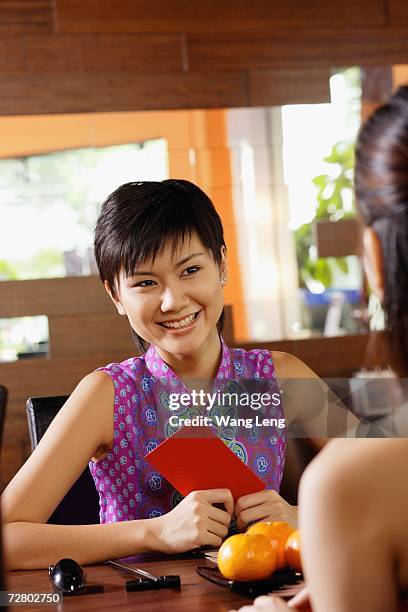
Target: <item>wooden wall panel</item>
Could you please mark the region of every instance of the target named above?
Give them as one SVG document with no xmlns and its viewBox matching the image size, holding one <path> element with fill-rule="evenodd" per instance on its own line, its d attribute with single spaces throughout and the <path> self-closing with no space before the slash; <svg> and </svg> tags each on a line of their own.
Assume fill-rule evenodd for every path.
<svg viewBox="0 0 408 612">
<path fill-rule="evenodd" d="M 24 360 L 0 364 L 0 377 L 9 391 L 10 402 L 24 401 L 30 396 L 55 395 L 71 393 L 82 377 L 99 367 L 112 362 L 121 361 L 129 357 L 129 353 L 119 348 L 108 354 L 100 353 L 78 357 L 78 355 L 66 357 Z"/>
<path fill-rule="evenodd" d="M 336 3 L 318 0 L 233 0 L 206 0 L 202 2 L 187 0 L 155 0 L 151 2 L 143 0 L 56 0 L 58 33 L 127 33 L 159 31 L 164 32 L 196 32 L 258 30 L 261 23 L 264 28 L 280 28 L 285 27 L 302 28 L 309 24 L 319 27 L 369 27 L 386 25 L 386 17 L 383 0 L 343 0 L 340 8 Z"/>
<path fill-rule="evenodd" d="M 261 342 L 256 342 L 241 344 L 246 350 L 257 348 L 286 352 L 295 355 L 302 360 L 322 378 L 334 378 L 349 377 L 354 372 L 363 368 L 370 369 L 388 367 L 390 362 L 390 357 L 387 349 L 386 336 L 382 331 L 371 334 L 352 335 L 333 337 L 323 337 L 295 340 L 288 340 Z M 335 358 L 328 358 L 328 356 L 335 356 Z"/>
<path fill-rule="evenodd" d="M 102 73 L 115 71 L 132 73 L 153 71 L 168 72 L 182 72 L 183 68 L 182 60 L 183 56 L 182 37 L 178 35 L 160 35 L 153 34 L 133 36 L 53 36 L 29 36 L 24 39 L 26 60 L 25 67 L 27 75 L 51 75 L 61 73 L 70 73 L 97 72 Z"/>
<path fill-rule="evenodd" d="M 23 73 L 25 69 L 23 42 L 18 37 L 7 37 L 9 38 L 0 39 L 0 76 L 6 75 L 7 76 L 15 76 Z"/>
<path fill-rule="evenodd" d="M 35 33 L 41 34 L 46 33 L 51 33 L 53 30 L 53 15 L 52 4 L 53 0 L 1 0 L 0 5 L 0 35 Z"/>
<path fill-rule="evenodd" d="M 256 106 L 269 105 L 272 98 L 275 105 L 330 102 L 330 88 L 329 83 L 330 71 L 327 67 L 319 68 L 296 68 L 284 69 L 251 71 L 249 75 L 249 88 L 250 106 Z"/>
<path fill-rule="evenodd" d="M 51 75 L 60 74 L 64 75 L 81 72 L 83 68 L 82 56 L 81 41 L 74 37 L 54 36 L 29 36 L 25 38 L 25 50 L 26 64 L 25 64 L 27 75 Z"/>
<path fill-rule="evenodd" d="M 21 281 L 0 281 L 0 318 L 23 316 L 76 314 L 87 313 L 110 313 L 114 312 L 114 306 L 103 287 L 99 277 L 94 276 L 76 277 L 45 279 Z"/>
<path fill-rule="evenodd" d="M 363 103 L 374 103 L 378 104 L 387 102 L 393 90 L 393 73 L 392 66 L 388 65 L 389 66 L 365 66 L 361 71 L 361 76 L 362 98 Z"/>
<path fill-rule="evenodd" d="M 151 35 L 127 36 L 120 35 L 112 36 L 102 36 L 84 37 L 83 45 L 84 71 L 89 72 L 104 72 L 108 71 L 131 72 L 129 73 L 154 71 L 165 72 L 183 72 L 183 50 L 184 38 L 178 35 L 149 34 Z"/>
<path fill-rule="evenodd" d="M 110 314 L 102 314 L 66 316 L 52 316 L 48 318 L 49 324 L 50 354 L 52 358 L 79 355 L 89 355 L 97 352 L 114 353 L 119 348 L 124 351 L 128 352 L 129 356 L 137 354 L 136 348 L 133 342 L 127 318 L 119 315 L 115 311 Z"/>
<path fill-rule="evenodd" d="M 367 29 L 340 31 L 327 29 L 321 30 L 305 29 L 300 31 L 290 30 L 261 31 L 256 34 L 242 32 L 239 36 L 229 33 L 210 33 L 206 35 L 196 34 L 187 35 L 189 63 L 191 70 L 203 69 L 228 70 L 245 69 L 249 70 L 288 66 L 327 65 L 339 65 L 404 63 L 408 57 L 408 40 L 407 31 L 401 28 L 389 29 Z"/>
<path fill-rule="evenodd" d="M 361 226 L 356 219 L 348 219 L 335 223 L 328 221 L 320 220 L 313 224 L 314 241 L 317 249 L 317 253 L 318 257 L 340 257 L 361 254 Z"/>
<path fill-rule="evenodd" d="M 164 73 L 145 74 L 141 73 L 112 73 L 57 75 L 51 78 L 47 75 L 8 79 L 0 77 L 0 114 L 12 115 L 122 111 L 131 110 L 155 110 L 186 108 L 220 108 L 232 106 L 247 106 L 249 102 L 247 76 L 244 72 L 219 72 L 202 72 L 178 74 Z"/>
<path fill-rule="evenodd" d="M 387 0 L 388 12 L 389 18 L 389 22 L 392 27 L 401 27 L 408 26 L 408 4 L 406 0 Z"/>
</svg>

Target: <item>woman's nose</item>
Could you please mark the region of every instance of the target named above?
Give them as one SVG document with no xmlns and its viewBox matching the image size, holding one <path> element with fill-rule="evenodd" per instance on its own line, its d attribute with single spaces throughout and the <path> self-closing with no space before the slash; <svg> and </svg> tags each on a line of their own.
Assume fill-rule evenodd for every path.
<svg viewBox="0 0 408 612">
<path fill-rule="evenodd" d="M 162 292 L 161 307 L 161 311 L 164 312 L 172 311 L 176 313 L 181 311 L 188 303 L 188 299 L 184 292 L 179 289 L 175 287 L 168 287 Z"/>
</svg>

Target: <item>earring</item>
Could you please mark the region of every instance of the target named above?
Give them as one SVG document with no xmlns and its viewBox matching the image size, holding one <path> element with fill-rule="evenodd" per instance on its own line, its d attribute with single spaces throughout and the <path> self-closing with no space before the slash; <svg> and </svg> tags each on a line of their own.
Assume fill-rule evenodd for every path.
<svg viewBox="0 0 408 612">
<path fill-rule="evenodd" d="M 221 279 L 221 285 L 224 286 L 226 282 L 226 278 L 224 275 Z"/>
</svg>

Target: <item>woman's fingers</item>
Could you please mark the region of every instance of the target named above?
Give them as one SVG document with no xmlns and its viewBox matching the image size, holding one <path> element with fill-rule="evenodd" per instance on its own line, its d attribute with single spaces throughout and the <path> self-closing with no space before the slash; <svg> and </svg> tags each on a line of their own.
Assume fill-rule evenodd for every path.
<svg viewBox="0 0 408 612">
<path fill-rule="evenodd" d="M 264 490 L 262 491 L 242 496 L 236 501 L 235 510 L 236 516 L 245 509 L 259 505 L 265 502 L 266 491 Z M 275 494 L 279 499 L 279 494 L 272 490 L 268 490 L 269 497 Z"/>
<path fill-rule="evenodd" d="M 266 504 L 262 504 L 254 507 L 243 510 L 240 514 L 237 515 L 237 525 L 238 529 L 242 530 L 251 522 L 260 521 L 269 517 L 269 509 Z"/>
<path fill-rule="evenodd" d="M 208 519 L 207 530 L 211 533 L 223 539 L 227 536 L 228 532 L 228 527 L 223 524 L 220 523 L 211 519 Z"/>
<path fill-rule="evenodd" d="M 285 521 L 290 523 L 296 525 L 297 521 L 297 509 L 286 502 L 276 491 L 270 490 L 265 490 L 260 492 L 242 497 L 237 500 L 235 508 L 235 514 L 237 518 L 237 524 L 239 529 L 243 529 L 249 522 L 262 520 L 273 521 Z"/>
<path fill-rule="evenodd" d="M 218 508 L 211 505 L 210 507 L 209 505 L 208 515 L 212 520 L 216 521 L 221 524 L 225 525 L 228 528 L 231 522 L 231 515 L 226 512 L 223 510 Z"/>
<path fill-rule="evenodd" d="M 202 500 L 206 501 L 210 504 L 223 504 L 227 513 L 232 516 L 234 509 L 234 501 L 230 489 L 210 489 L 208 490 L 196 491 L 191 494 L 192 496 L 196 496 Z"/>
<path fill-rule="evenodd" d="M 213 548 L 218 548 L 221 546 L 222 542 L 222 538 L 218 535 L 214 534 L 207 530 L 201 539 L 200 546 L 210 546 Z"/>
</svg>

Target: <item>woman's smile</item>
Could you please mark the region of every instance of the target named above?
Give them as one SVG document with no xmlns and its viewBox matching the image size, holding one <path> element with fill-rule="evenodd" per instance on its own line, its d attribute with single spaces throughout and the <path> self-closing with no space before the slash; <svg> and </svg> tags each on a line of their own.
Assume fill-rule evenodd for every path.
<svg viewBox="0 0 408 612">
<path fill-rule="evenodd" d="M 168 332 L 171 333 L 181 334 L 185 332 L 189 331 L 195 327 L 198 321 L 201 310 L 199 310 L 189 315 L 176 319 L 170 319 L 172 320 L 158 322 L 158 324 Z"/>
</svg>

